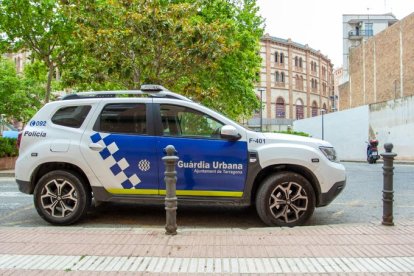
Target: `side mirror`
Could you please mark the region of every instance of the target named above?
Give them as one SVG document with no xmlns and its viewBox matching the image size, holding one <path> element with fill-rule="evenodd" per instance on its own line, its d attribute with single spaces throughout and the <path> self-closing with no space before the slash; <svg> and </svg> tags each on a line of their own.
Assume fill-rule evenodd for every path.
<svg viewBox="0 0 414 276">
<path fill-rule="evenodd" d="M 221 138 L 226 139 L 231 141 L 235 141 L 240 139 L 241 137 L 241 135 L 240 135 L 235 127 L 231 125 L 224 125 L 221 129 L 220 133 L 221 137 Z"/>
</svg>

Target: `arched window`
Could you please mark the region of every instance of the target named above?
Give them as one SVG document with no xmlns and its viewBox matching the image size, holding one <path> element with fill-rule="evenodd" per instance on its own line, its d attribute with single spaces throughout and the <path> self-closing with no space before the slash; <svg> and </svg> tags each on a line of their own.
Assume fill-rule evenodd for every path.
<svg viewBox="0 0 414 276">
<path fill-rule="evenodd" d="M 297 74 L 295 77 L 295 87 L 298 91 L 299 90 L 301 89 L 300 82 L 300 78 Z"/>
<path fill-rule="evenodd" d="M 281 72 L 281 82 L 284 83 L 285 81 L 285 76 L 284 72 Z"/>
<path fill-rule="evenodd" d="M 311 114 L 312 112 L 312 117 L 314 117 L 318 115 L 318 107 L 316 101 L 313 101 L 312 105 Z"/>
<path fill-rule="evenodd" d="M 275 73 L 275 82 L 278 83 L 279 81 L 279 73 L 277 70 Z"/>
<path fill-rule="evenodd" d="M 280 54 L 280 63 L 283 64 L 284 62 L 284 56 L 282 52 Z"/>
<path fill-rule="evenodd" d="M 296 118 L 297 120 L 305 118 L 304 117 L 304 110 L 303 103 L 301 99 L 298 99 L 296 102 Z"/>
<path fill-rule="evenodd" d="M 298 58 L 296 55 L 295 60 L 295 67 L 299 66 L 298 65 Z"/>
<path fill-rule="evenodd" d="M 326 91 L 326 83 L 324 83 L 322 84 L 323 88 L 323 92 L 325 95 Z"/>
<path fill-rule="evenodd" d="M 277 51 L 275 53 L 275 63 L 279 62 L 278 61 L 278 57 L 279 55 Z"/>
<path fill-rule="evenodd" d="M 276 103 L 276 118 L 285 118 L 285 103 L 283 98 L 282 97 L 278 97 Z"/>
<path fill-rule="evenodd" d="M 302 68 L 302 59 L 300 56 L 299 61 L 299 67 Z"/>
<path fill-rule="evenodd" d="M 300 80 L 301 90 L 304 90 L 304 84 L 303 86 L 304 81 L 303 76 L 300 76 Z"/>
<path fill-rule="evenodd" d="M 311 71 L 316 72 L 317 70 L 317 66 L 316 62 L 312 61 L 311 64 Z"/>
</svg>

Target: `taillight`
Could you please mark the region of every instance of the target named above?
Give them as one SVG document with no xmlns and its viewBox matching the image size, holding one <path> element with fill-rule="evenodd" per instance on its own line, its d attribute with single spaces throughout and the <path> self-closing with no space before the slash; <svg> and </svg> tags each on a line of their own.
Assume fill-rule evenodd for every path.
<svg viewBox="0 0 414 276">
<path fill-rule="evenodd" d="M 21 142 L 22 137 L 22 133 L 24 133 L 22 131 L 18 133 L 18 135 L 16 145 L 19 150 Z"/>
</svg>

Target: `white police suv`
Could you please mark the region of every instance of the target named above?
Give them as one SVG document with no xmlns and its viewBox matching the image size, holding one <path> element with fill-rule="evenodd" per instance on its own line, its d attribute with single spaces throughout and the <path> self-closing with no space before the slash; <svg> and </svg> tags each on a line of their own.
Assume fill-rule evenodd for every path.
<svg viewBox="0 0 414 276">
<path fill-rule="evenodd" d="M 163 150 L 169 144 L 176 148 L 179 158 L 177 165 L 177 194 L 179 203 L 245 206 L 254 204 L 260 217 L 269 226 L 292 226 L 301 225 L 309 219 L 316 207 L 327 205 L 344 189 L 346 180 L 344 166 L 338 163 L 334 148 L 326 141 L 290 135 L 254 132 L 244 128 L 221 114 L 157 85 L 143 85 L 139 91 L 127 91 L 85 92 L 66 96 L 61 100 L 46 104 L 25 127 L 19 136 L 20 151 L 15 170 L 16 180 L 21 192 L 34 194 L 34 204 L 40 216 L 51 224 L 66 225 L 74 223 L 86 214 L 92 201 L 133 202 L 163 203 L 165 194 Z"/>
</svg>

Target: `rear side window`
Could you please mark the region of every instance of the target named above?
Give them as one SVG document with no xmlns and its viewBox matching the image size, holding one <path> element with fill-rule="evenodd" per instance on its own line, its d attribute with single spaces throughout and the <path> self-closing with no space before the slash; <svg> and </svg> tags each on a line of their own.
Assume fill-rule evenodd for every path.
<svg viewBox="0 0 414 276">
<path fill-rule="evenodd" d="M 140 134 L 147 134 L 146 119 L 146 105 L 137 103 L 121 103 L 119 104 L 109 104 L 105 106 L 100 115 L 98 123 L 94 129 L 97 131 L 113 133 Z"/>
<path fill-rule="evenodd" d="M 53 123 L 59 125 L 74 128 L 78 128 L 81 126 L 89 112 L 91 108 L 91 106 L 72 106 L 68 107 L 64 107 L 60 109 L 53 115 L 52 119 L 51 119 Z"/>
</svg>

